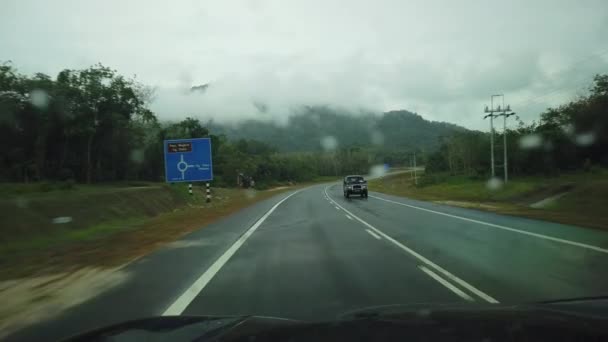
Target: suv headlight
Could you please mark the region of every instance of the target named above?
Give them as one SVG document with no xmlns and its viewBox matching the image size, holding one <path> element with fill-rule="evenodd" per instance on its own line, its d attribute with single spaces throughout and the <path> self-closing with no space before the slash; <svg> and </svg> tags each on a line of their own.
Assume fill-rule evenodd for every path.
<svg viewBox="0 0 608 342">
<path fill-rule="evenodd" d="M 363 189 L 367 188 L 367 185 L 363 184 L 364 185 L 361 185 L 362 190 Z"/>
</svg>

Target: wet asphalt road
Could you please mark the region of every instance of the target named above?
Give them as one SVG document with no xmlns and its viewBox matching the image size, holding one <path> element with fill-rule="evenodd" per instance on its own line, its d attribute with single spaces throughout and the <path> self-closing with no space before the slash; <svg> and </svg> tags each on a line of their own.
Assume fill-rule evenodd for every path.
<svg viewBox="0 0 608 342">
<path fill-rule="evenodd" d="M 426 303 L 472 303 L 476 304 L 513 303 L 608 294 L 608 234 L 600 231 L 440 205 L 371 192 L 368 199 L 355 198 L 345 199 L 338 184 L 313 186 L 294 193 L 281 194 L 250 207 L 185 237 L 181 248 L 164 248 L 127 266 L 124 270 L 129 276 L 127 281 L 95 298 L 58 315 L 52 320 L 32 326 L 11 336 L 9 340 L 55 340 L 105 325 L 143 317 L 173 314 L 196 315 L 259 315 L 311 320 L 332 319 L 347 311 L 379 305 Z"/>
</svg>

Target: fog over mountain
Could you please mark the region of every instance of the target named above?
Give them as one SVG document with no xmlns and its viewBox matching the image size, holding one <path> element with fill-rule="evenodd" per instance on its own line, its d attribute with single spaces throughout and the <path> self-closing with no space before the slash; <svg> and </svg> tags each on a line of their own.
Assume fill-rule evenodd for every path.
<svg viewBox="0 0 608 342">
<path fill-rule="evenodd" d="M 245 139 L 262 141 L 281 151 L 314 151 L 333 150 L 337 148 L 361 148 L 382 149 L 388 151 L 398 150 L 402 151 L 433 151 L 439 146 L 441 139 L 449 136 L 455 132 L 465 131 L 465 128 L 452 124 L 440 122 L 431 122 L 416 114 L 406 111 L 394 111 L 383 113 L 354 113 L 343 110 L 337 110 L 330 107 L 302 107 L 283 124 L 279 124 L 273 121 L 262 121 L 253 119 L 243 120 L 237 123 L 225 124 L 211 121 L 207 125 L 213 134 L 223 134 L 232 140 Z"/>
</svg>

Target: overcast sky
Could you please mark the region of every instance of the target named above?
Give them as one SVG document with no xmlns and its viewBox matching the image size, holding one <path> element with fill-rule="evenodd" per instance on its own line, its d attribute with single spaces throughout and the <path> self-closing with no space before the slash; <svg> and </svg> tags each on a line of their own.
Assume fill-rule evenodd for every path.
<svg viewBox="0 0 608 342">
<path fill-rule="evenodd" d="M 542 108 L 569 100 L 583 92 L 595 73 L 608 73 L 608 0 L 555 1 L 501 1 L 312 0 L 184 1 L 2 0 L 0 15 L 0 60 L 10 60 L 23 73 L 44 72 L 54 76 L 63 68 L 83 68 L 98 62 L 116 69 L 124 75 L 137 75 L 140 82 L 158 87 L 156 100 L 152 106 L 161 119 L 179 119 L 188 115 L 232 121 L 245 117 L 263 117 L 279 120 L 287 115 L 289 108 L 303 104 L 329 104 L 348 108 L 381 111 L 407 108 L 429 119 L 452 122 L 471 128 L 486 129 L 482 111 L 491 94 L 504 92 L 507 102 L 527 121 L 534 119 Z M 183 91 L 191 86 L 212 83 L 207 94 L 200 96 L 185 96 Z M 251 101 L 267 103 L 270 113 L 259 114 Z"/>
</svg>

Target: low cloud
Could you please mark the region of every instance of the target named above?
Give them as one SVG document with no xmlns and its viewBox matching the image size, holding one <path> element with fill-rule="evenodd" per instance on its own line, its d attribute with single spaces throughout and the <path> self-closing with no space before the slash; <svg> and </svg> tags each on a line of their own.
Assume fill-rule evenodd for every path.
<svg viewBox="0 0 608 342">
<path fill-rule="evenodd" d="M 83 68 L 100 61 L 127 76 L 137 74 L 140 81 L 158 88 L 154 109 L 162 120 L 179 120 L 188 114 L 218 121 L 236 121 L 249 118 L 283 121 L 293 108 L 303 105 L 333 105 L 353 110 L 364 109 L 378 112 L 396 109 L 409 109 L 431 119 L 454 122 L 468 127 L 485 129 L 487 124 L 480 118 L 491 94 L 502 93 L 524 120 L 531 121 L 546 107 L 567 101 L 583 91 L 590 83 L 593 75 L 608 70 L 608 3 L 603 0 L 480 1 L 384 0 L 379 2 L 326 0 L 295 1 L 273 0 L 238 1 L 234 0 L 177 0 L 169 6 L 159 6 L 146 0 L 121 1 L 115 0 L 76 2 L 68 0 L 45 2 L 34 0 L 6 0 L 0 15 L 0 51 L 25 73 L 43 72 L 54 75 L 64 68 Z M 204 95 L 185 95 L 190 87 L 208 83 L 212 85 Z M 263 104 L 267 111 L 259 111 L 253 103 Z"/>
<path fill-rule="evenodd" d="M 246 73 L 231 74 L 210 82 L 210 87 L 203 93 L 189 91 L 190 86 L 171 88 L 159 88 L 157 100 L 153 106 L 162 118 L 177 119 L 189 115 L 221 122 L 234 122 L 245 119 L 273 120 L 282 123 L 298 106 L 311 105 L 325 105 L 342 108 L 354 112 L 364 111 L 379 112 L 400 109 L 415 111 L 432 120 L 454 122 L 473 128 L 485 129 L 482 110 L 489 101 L 489 95 L 497 93 L 506 93 L 506 99 L 525 121 L 535 120 L 540 112 L 549 106 L 566 102 L 585 92 L 599 69 L 608 67 L 608 63 L 599 56 L 585 60 L 578 65 L 556 69 L 546 67 L 546 59 L 540 54 L 522 53 L 495 57 L 492 62 L 478 63 L 448 62 L 444 65 L 433 65 L 422 60 L 403 59 L 382 64 L 357 56 L 339 62 L 313 65 L 292 64 L 288 67 L 253 70 Z M 263 104 L 264 110 L 260 110 L 259 104 Z"/>
</svg>

